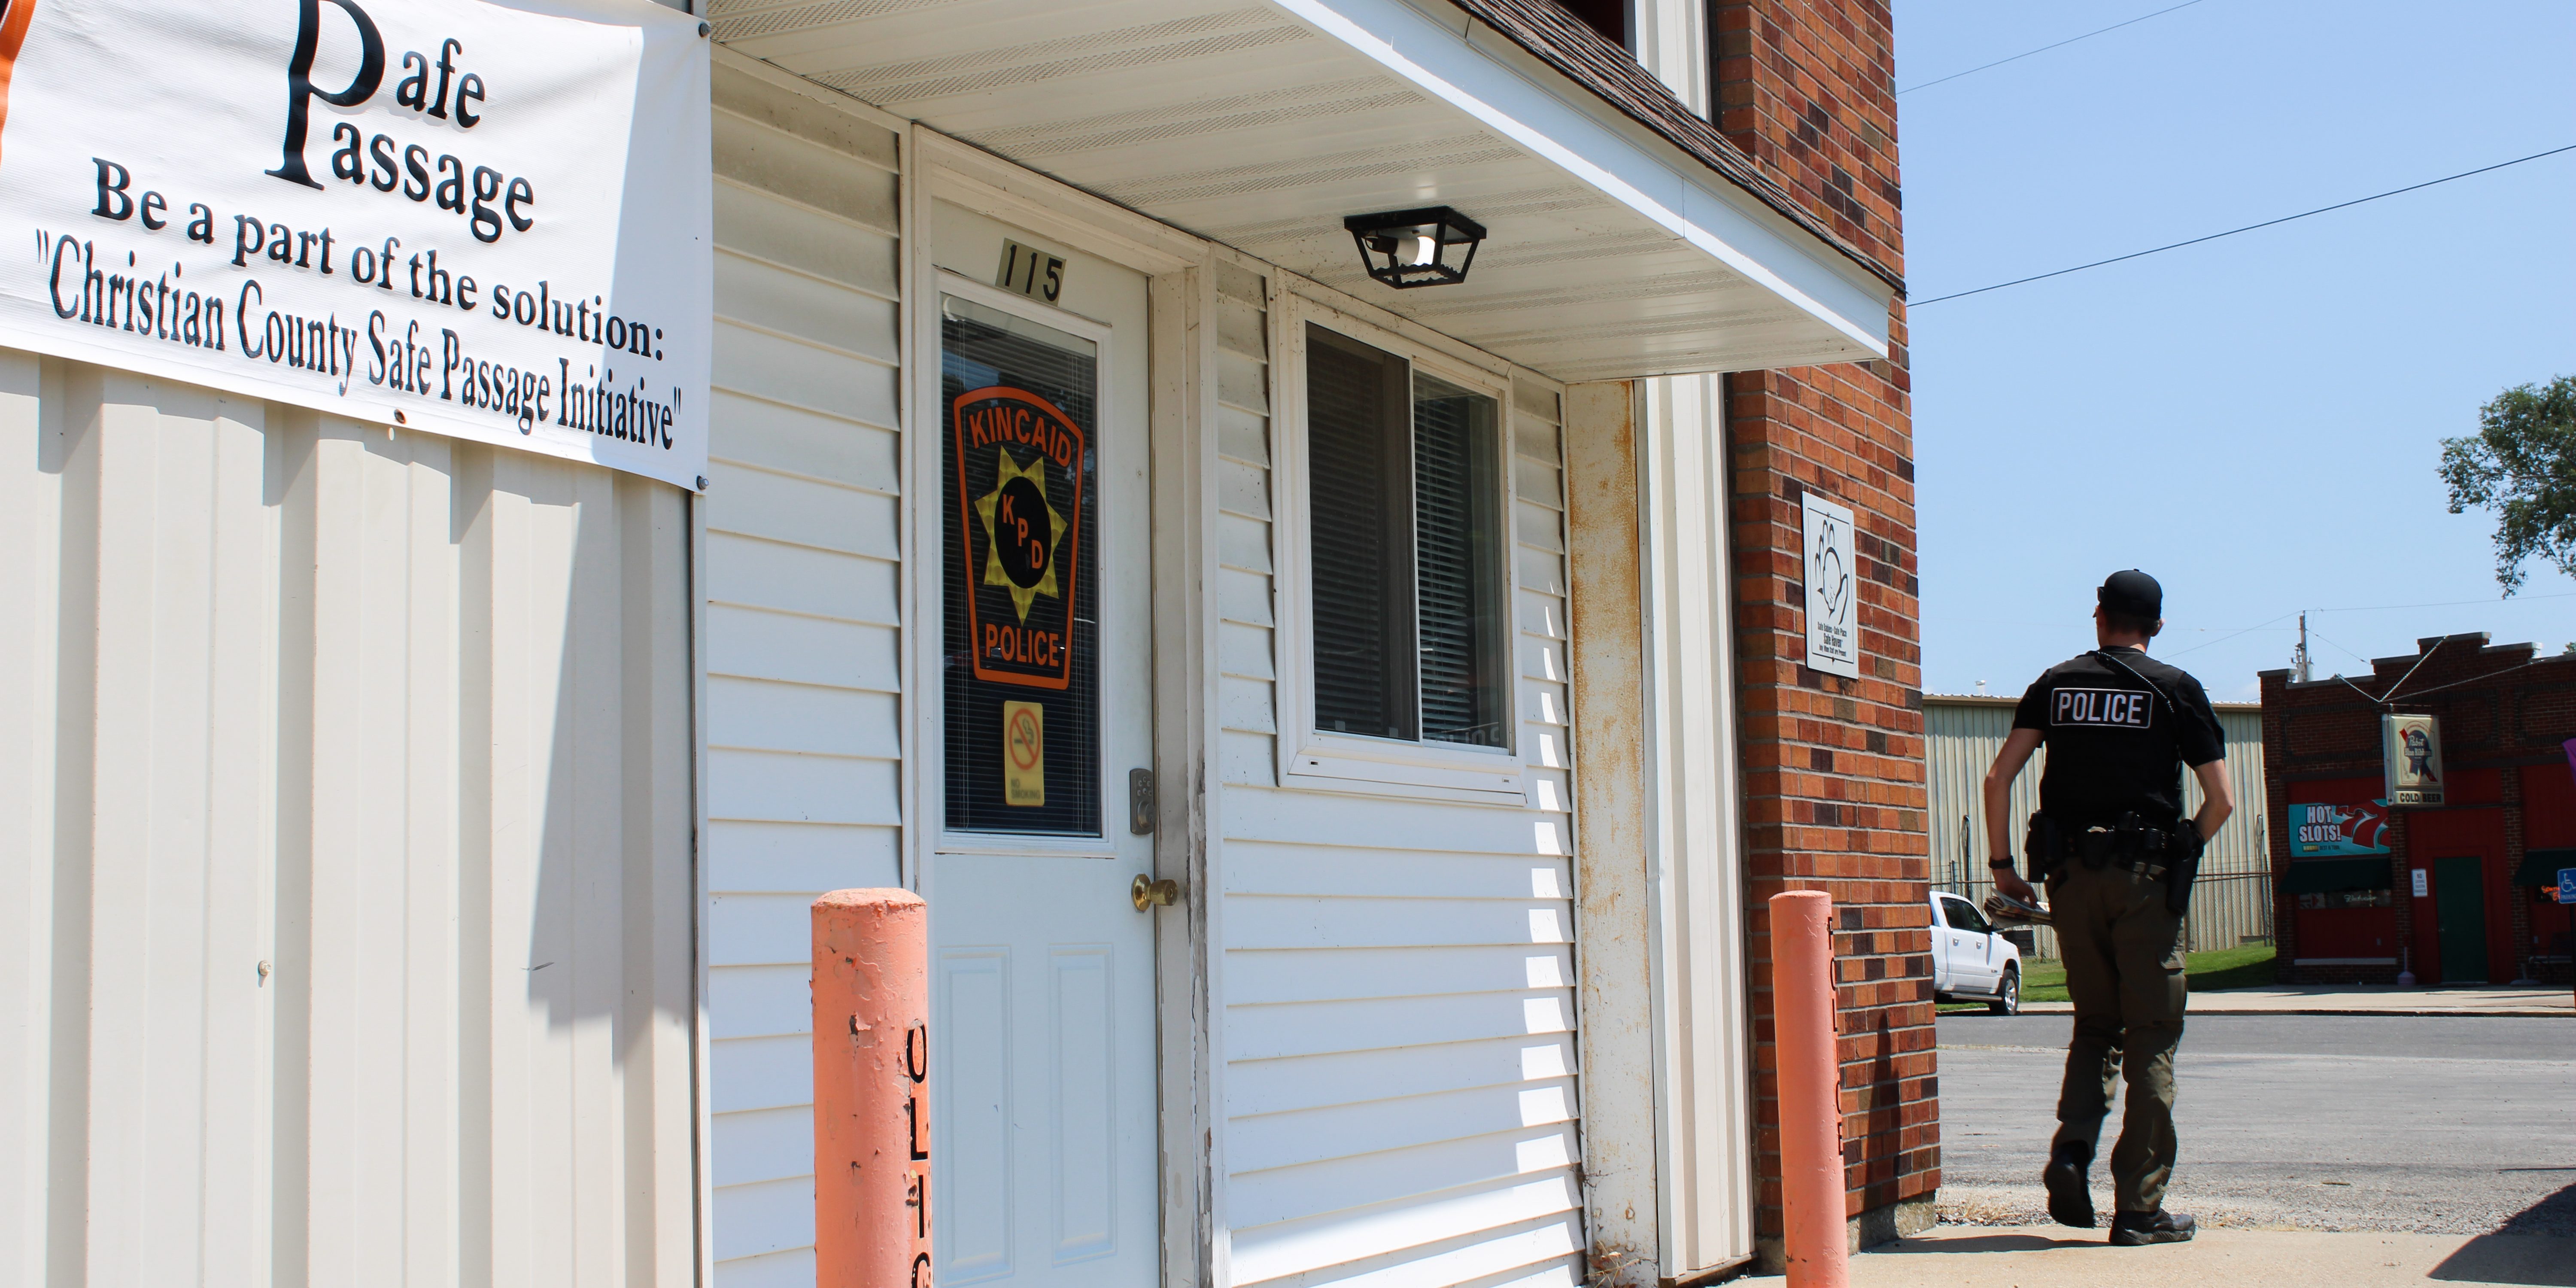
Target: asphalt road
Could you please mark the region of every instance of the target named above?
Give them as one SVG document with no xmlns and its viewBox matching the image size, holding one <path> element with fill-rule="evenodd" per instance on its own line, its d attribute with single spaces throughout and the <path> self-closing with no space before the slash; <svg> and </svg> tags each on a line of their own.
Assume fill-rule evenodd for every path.
<svg viewBox="0 0 2576 1288">
<path fill-rule="evenodd" d="M 2211 1016 L 2190 1019 L 2177 1060 L 2179 1157 L 2167 1203 L 2214 1225 L 2467 1234 L 2489 1232 L 2576 1235 L 2576 1025 L 2555 1018 Z M 1968 1223 L 2009 1224 L 2046 1219 L 2037 1174 L 2046 1157 L 2070 1017 L 1960 1015 L 1938 1019 L 1944 1218 Z M 2099 1161 L 2093 1170 L 2097 1208 L 2110 1208 L 2108 1173 Z M 2116 1114 L 2101 1143 L 2106 1161 L 2116 1127 Z"/>
</svg>

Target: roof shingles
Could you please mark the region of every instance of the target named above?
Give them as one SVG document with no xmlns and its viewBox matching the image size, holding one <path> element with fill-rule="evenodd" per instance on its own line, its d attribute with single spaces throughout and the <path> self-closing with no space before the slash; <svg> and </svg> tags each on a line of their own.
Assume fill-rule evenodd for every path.
<svg viewBox="0 0 2576 1288">
<path fill-rule="evenodd" d="M 1553 0 L 1449 0 L 1455 6 L 1630 117 L 1870 272 L 1901 296 L 1906 292 L 1901 274 L 1856 245 L 1818 217 L 1708 121 L 1695 114 L 1621 46 L 1605 38 Z"/>
</svg>

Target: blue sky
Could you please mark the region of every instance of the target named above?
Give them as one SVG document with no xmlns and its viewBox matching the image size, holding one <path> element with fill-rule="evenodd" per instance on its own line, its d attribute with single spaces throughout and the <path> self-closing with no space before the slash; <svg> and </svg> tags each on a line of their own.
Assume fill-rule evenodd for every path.
<svg viewBox="0 0 2576 1288">
<path fill-rule="evenodd" d="M 2576 152 L 2270 229 L 1918 310 L 1911 321 L 1927 689 L 2018 693 L 2040 669 L 2091 645 L 2092 589 L 2108 571 L 2137 565 L 2164 582 L 2168 628 L 2152 651 L 2196 673 L 2219 700 L 2253 698 L 2256 670 L 2288 665 L 2294 621 L 2223 638 L 2305 606 L 2310 617 L 2317 672 L 2368 673 L 2362 658 L 2412 652 L 2417 636 L 2486 630 L 2498 643 L 2576 639 L 2576 582 L 2538 564 L 2515 601 L 2498 597 L 2487 514 L 2448 515 L 2436 470 L 2441 437 L 2474 432 L 2478 407 L 2504 387 L 2576 372 Z M 2576 142 L 2576 5 L 2563 0 L 2480 0 L 2435 6 L 2386 0 L 2208 0 L 2131 27 L 1899 97 L 1909 293 L 1925 299 L 2276 217 Z M 1897 83 L 1902 88 L 2162 8 L 2166 0 L 1896 0 Z"/>
</svg>

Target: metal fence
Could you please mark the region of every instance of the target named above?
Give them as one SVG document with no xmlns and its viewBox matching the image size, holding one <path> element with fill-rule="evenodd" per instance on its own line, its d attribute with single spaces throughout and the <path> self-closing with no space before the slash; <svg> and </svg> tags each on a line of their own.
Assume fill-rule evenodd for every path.
<svg viewBox="0 0 2576 1288">
<path fill-rule="evenodd" d="M 2269 872 L 2204 873 L 2196 880 L 2185 926 L 2186 951 L 2197 952 L 2271 941 L 2272 909 Z M 2057 957 L 2056 933 L 2047 927 L 2026 927 L 2004 922 L 1999 928 L 2009 931 L 2031 930 L 2031 941 L 2025 948 L 2025 955 L 2036 958 Z M 1990 880 L 1962 881 L 1944 874 L 1934 882 L 1937 888 L 1966 898 L 1979 906 L 1994 887 Z M 1951 871 L 1961 867 L 1953 860 Z"/>
<path fill-rule="evenodd" d="M 2205 852 L 2186 923 L 2186 949 L 2195 952 L 2269 941 L 2274 927 L 2266 817 L 2260 707 L 2252 704 L 2222 704 L 2217 708 L 2237 808 Z M 2011 729 L 2013 698 L 1925 695 L 1934 886 L 1980 903 L 1993 887 L 1987 878 L 1981 786 L 1986 771 Z M 2046 755 L 2044 748 L 2012 785 L 2009 832 L 2018 854 L 2025 821 L 2037 807 L 2037 790 Z M 2055 934 L 2039 927 L 2029 955 L 2056 957 Z M 2186 778 L 2186 811 L 2196 811 L 2201 801 L 2197 783 Z"/>
</svg>

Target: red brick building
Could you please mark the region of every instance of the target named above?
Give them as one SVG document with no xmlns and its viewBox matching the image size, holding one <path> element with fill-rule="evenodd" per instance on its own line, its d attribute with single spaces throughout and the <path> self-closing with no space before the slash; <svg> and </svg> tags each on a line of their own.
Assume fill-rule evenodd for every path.
<svg viewBox="0 0 2576 1288">
<path fill-rule="evenodd" d="M 1913 450 L 1905 321 L 1901 302 L 1892 314 L 1889 360 L 1733 374 L 1726 381 L 1748 838 L 1748 903 L 1756 909 L 1782 889 L 1825 889 L 1838 905 L 1845 1153 L 1851 1210 L 1871 1236 L 1923 1221 L 1940 1178 L 1927 889 L 1929 874 Z M 1891 17 L 1887 4 L 1774 0 L 1714 4 L 1717 120 L 1727 136 L 1856 247 L 1901 273 L 1902 252 Z M 1812 489 L 1855 511 L 1866 665 L 1856 680 L 1803 666 L 1800 496 Z M 1764 923 L 1753 921 L 1762 1173 L 1778 1177 Z M 1763 1234 L 1776 1234 L 1779 1212 L 1773 1180 L 1758 1211 Z"/>
<path fill-rule="evenodd" d="M 2417 654 L 2373 660 L 2371 675 L 2294 682 L 2286 669 L 2261 673 L 2281 980 L 2291 983 L 2392 983 L 2408 968 L 2420 984 L 2568 980 L 2570 910 L 2549 897 L 2559 867 L 2576 866 L 2576 782 L 2563 743 L 2576 733 L 2576 655 L 2537 656 L 2531 644 L 2491 646 L 2483 632 L 2423 638 Z M 2387 712 L 2434 715 L 2439 721 L 2444 798 L 2440 808 L 2389 808 L 2383 782 L 2381 716 Z"/>
<path fill-rule="evenodd" d="M 1835 899 L 1847 1209 L 1865 1243 L 1929 1225 L 1940 1169 L 1928 906 L 1929 834 L 1921 688 L 1919 585 L 1907 333 L 1901 292 L 1890 309 L 1886 359 L 1826 366 L 1738 370 L 1716 379 L 1726 496 L 1746 972 L 1751 986 L 1756 1238 L 1774 1249 L 1781 1230 L 1779 1141 L 1766 899 L 1785 890 L 1822 889 Z M 1563 9 L 1621 48 L 1714 124 L 1722 147 L 1890 281 L 1902 281 L 1903 255 L 1891 6 L 1881 0 L 1718 0 L 1702 5 L 1565 0 Z M 1807 667 L 1801 499 L 1812 493 L 1853 511 L 1862 658 L 1857 678 Z"/>
</svg>

